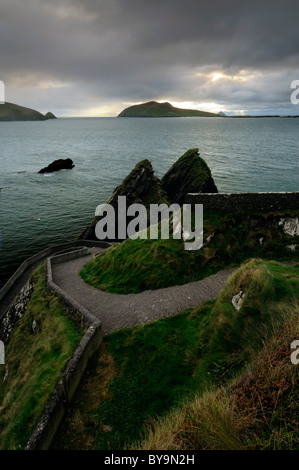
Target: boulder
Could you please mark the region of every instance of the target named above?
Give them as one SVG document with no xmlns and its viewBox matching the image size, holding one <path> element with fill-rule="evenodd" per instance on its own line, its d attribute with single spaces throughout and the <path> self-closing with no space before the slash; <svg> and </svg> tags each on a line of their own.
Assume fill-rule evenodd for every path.
<svg viewBox="0 0 299 470">
<path fill-rule="evenodd" d="M 184 155 L 177 160 L 162 178 L 162 185 L 171 203 L 177 203 L 181 205 L 185 202 L 185 198 L 188 193 L 219 193 L 212 177 L 211 172 L 206 162 L 199 156 L 198 149 L 196 148 L 187 151 Z"/>
<path fill-rule="evenodd" d="M 46 167 L 42 168 L 38 173 L 48 173 L 62 170 L 63 169 L 71 169 L 75 166 L 73 162 L 70 158 L 66 158 L 68 159 L 59 159 L 54 161 Z"/>
</svg>

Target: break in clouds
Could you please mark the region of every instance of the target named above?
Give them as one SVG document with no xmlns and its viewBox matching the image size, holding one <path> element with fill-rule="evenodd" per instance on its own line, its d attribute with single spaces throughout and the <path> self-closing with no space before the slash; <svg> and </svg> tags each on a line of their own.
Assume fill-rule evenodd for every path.
<svg viewBox="0 0 299 470">
<path fill-rule="evenodd" d="M 1 79 L 6 83 L 6 100 L 35 108 L 43 112 L 50 110 L 59 116 L 76 115 L 116 115 L 130 104 L 151 100 L 166 100 L 182 107 L 195 107 L 217 112 L 259 114 L 298 114 L 298 108 L 290 103 L 291 82 L 299 79 L 298 0 L 270 1 L 211 0 L 207 1 L 181 0 L 28 0 L 1 0 L 0 11 Z"/>
</svg>

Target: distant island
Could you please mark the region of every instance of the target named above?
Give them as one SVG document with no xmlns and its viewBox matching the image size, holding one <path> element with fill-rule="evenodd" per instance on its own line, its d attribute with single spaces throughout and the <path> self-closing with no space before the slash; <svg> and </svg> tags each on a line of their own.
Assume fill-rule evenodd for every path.
<svg viewBox="0 0 299 470">
<path fill-rule="evenodd" d="M 209 112 L 191 109 L 185 109 L 179 108 L 172 106 L 169 102 L 160 103 L 153 101 L 149 102 L 131 106 L 125 109 L 120 113 L 118 117 L 222 117 L 224 114 L 217 114 Z"/>
<path fill-rule="evenodd" d="M 173 106 L 167 102 L 161 103 L 154 101 L 150 101 L 142 104 L 134 105 L 124 109 L 117 117 L 206 117 L 239 118 L 298 118 L 299 115 L 238 115 L 228 116 L 222 111 L 217 114 L 205 111 L 191 109 L 187 109 L 179 108 Z"/>
<path fill-rule="evenodd" d="M 44 115 L 38 111 L 25 107 L 14 104 L 13 103 L 5 102 L 4 104 L 0 104 L 0 121 L 42 121 L 52 119 L 56 119 L 56 117 L 53 113 L 49 112 Z"/>
</svg>

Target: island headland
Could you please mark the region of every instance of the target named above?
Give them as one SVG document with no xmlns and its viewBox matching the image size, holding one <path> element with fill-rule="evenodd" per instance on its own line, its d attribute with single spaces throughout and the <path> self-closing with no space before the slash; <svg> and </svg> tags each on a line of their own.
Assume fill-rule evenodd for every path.
<svg viewBox="0 0 299 470">
<path fill-rule="evenodd" d="M 129 107 L 125 109 L 120 113 L 118 117 L 222 117 L 222 114 L 217 114 L 209 112 L 191 109 L 186 109 L 178 108 L 173 106 L 168 102 L 161 103 L 154 101 L 149 102 L 135 105 Z"/>
<path fill-rule="evenodd" d="M 13 103 L 6 102 L 0 105 L 0 121 L 43 121 L 53 119 L 57 119 L 53 113 L 49 112 L 45 114 L 45 115 L 36 110 L 18 105 Z"/>
</svg>

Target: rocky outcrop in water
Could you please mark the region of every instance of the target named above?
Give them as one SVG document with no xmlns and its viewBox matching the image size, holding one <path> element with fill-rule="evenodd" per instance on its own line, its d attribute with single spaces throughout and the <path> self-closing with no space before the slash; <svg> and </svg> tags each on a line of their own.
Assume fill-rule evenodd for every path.
<svg viewBox="0 0 299 470">
<path fill-rule="evenodd" d="M 53 119 L 57 119 L 57 117 L 51 112 L 47 112 L 45 115 L 45 120 Z"/>
<path fill-rule="evenodd" d="M 176 161 L 163 177 L 162 182 L 163 187 L 166 192 L 171 203 L 177 203 L 181 205 L 185 202 L 186 195 L 189 193 L 219 193 L 212 177 L 210 169 L 204 160 L 199 156 L 198 149 L 191 149 Z"/>
<path fill-rule="evenodd" d="M 138 203 L 142 204 L 148 209 L 151 204 L 160 204 L 165 203 L 169 205 L 173 203 L 183 204 L 185 200 L 186 195 L 191 192 L 218 192 L 217 188 L 212 178 L 210 169 L 204 160 L 199 156 L 198 149 L 191 149 L 184 154 L 170 169 L 161 180 L 154 175 L 154 171 L 150 160 L 143 160 L 137 164 L 131 172 L 115 190 L 108 203 L 113 206 L 117 215 L 118 201 L 118 196 L 126 196 L 127 207 L 134 203 Z M 95 217 L 91 224 L 79 238 L 96 240 L 95 227 L 99 219 Z M 127 216 L 127 224 L 130 220 Z"/>
<path fill-rule="evenodd" d="M 132 204 L 143 204 L 148 210 L 151 203 L 168 203 L 167 195 L 163 189 L 161 181 L 154 174 L 151 162 L 146 159 L 138 163 L 128 176 L 124 180 L 114 191 L 112 196 L 107 203 L 114 207 L 116 215 L 118 210 L 118 196 L 126 196 L 126 203 L 127 207 Z M 96 216 L 82 238 L 89 239 L 96 240 L 95 227 L 99 219 Z M 135 217 L 127 217 L 127 224 L 128 222 Z M 116 234 L 117 232 L 117 221 L 116 219 Z"/>
<path fill-rule="evenodd" d="M 73 162 L 70 158 L 66 158 L 68 159 L 59 159 L 54 161 L 46 167 L 41 169 L 38 173 L 49 173 L 62 170 L 63 169 L 71 169 L 75 166 Z"/>
<path fill-rule="evenodd" d="M 128 176 L 124 180 L 115 190 L 112 196 L 108 202 L 111 205 L 116 208 L 117 204 L 118 196 L 125 195 L 127 199 L 127 205 L 135 203 L 140 203 L 148 207 L 152 203 L 158 203 L 167 202 L 167 196 L 162 187 L 161 181 L 154 174 L 151 162 L 146 159 L 138 163 Z"/>
</svg>

